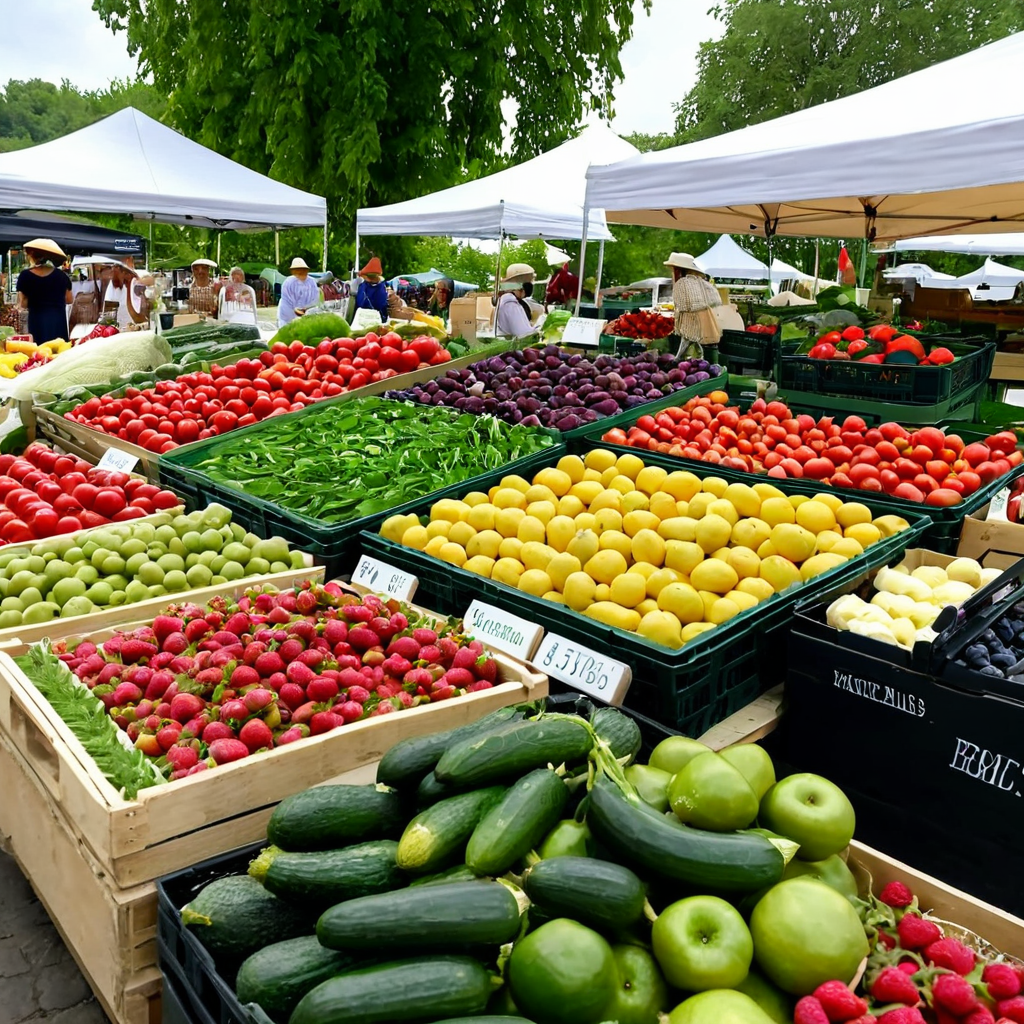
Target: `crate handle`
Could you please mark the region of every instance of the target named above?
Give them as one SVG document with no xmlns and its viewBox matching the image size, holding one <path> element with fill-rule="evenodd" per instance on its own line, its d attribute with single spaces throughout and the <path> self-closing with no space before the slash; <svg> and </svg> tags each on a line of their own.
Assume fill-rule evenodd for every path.
<svg viewBox="0 0 1024 1024">
<path fill-rule="evenodd" d="M 61 801 L 60 768 L 60 759 L 52 740 L 25 712 L 18 702 L 12 700 L 10 711 L 11 734 L 16 739 L 18 752 L 23 752 L 32 770 L 55 800 Z"/>
</svg>

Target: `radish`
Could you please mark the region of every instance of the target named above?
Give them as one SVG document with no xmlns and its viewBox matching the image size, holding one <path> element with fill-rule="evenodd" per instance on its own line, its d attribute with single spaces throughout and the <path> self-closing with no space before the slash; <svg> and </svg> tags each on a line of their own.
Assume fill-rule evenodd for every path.
<svg viewBox="0 0 1024 1024">
<path fill-rule="evenodd" d="M 295 683 L 290 683 L 286 682 L 278 691 L 281 702 L 287 706 L 293 712 L 304 704 L 307 699 L 306 692 L 304 688 Z"/>
<path fill-rule="evenodd" d="M 236 689 L 247 686 L 255 686 L 259 685 L 261 678 L 258 672 L 252 666 L 243 664 L 235 667 L 230 676 L 230 685 Z M 269 692 L 267 702 L 272 698 Z"/>
</svg>

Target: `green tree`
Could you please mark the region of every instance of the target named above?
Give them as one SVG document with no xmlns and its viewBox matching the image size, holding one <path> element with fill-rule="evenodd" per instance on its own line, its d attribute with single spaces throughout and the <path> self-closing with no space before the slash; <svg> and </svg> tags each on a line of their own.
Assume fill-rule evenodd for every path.
<svg viewBox="0 0 1024 1024">
<path fill-rule="evenodd" d="M 621 70 L 619 50 L 632 34 L 633 0 L 522 0 L 511 9 L 503 0 L 308 0 L 293 8 L 235 0 L 94 0 L 93 6 L 111 29 L 127 31 L 129 49 L 169 101 L 169 121 L 197 141 L 266 174 L 328 198 L 333 242 L 350 253 L 355 209 L 425 194 L 457 181 L 465 168 L 493 169 L 506 138 L 502 100 L 517 103 L 510 156 L 518 161 L 563 142 L 588 109 L 608 110 Z M 387 256 L 408 256 L 412 247 L 394 246 Z"/>
</svg>

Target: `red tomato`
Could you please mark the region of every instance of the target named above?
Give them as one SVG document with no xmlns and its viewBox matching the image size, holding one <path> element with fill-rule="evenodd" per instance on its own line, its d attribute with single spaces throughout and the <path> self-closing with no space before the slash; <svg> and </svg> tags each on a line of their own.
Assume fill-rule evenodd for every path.
<svg viewBox="0 0 1024 1024">
<path fill-rule="evenodd" d="M 926 496 L 925 503 L 930 506 L 946 507 L 955 505 L 961 503 L 962 499 L 961 495 L 955 489 L 947 488 L 938 488 Z"/>
<path fill-rule="evenodd" d="M 210 424 L 217 434 L 222 434 L 234 429 L 237 425 L 238 418 L 235 412 L 223 410 L 216 413 L 211 419 Z"/>
<path fill-rule="evenodd" d="M 33 513 L 29 525 L 34 535 L 39 538 L 49 537 L 56 533 L 60 515 L 52 508 L 42 508 Z"/>
<path fill-rule="evenodd" d="M 919 503 L 924 501 L 924 495 L 921 490 L 909 482 L 905 481 L 899 484 L 892 493 L 894 496 Z"/>
</svg>

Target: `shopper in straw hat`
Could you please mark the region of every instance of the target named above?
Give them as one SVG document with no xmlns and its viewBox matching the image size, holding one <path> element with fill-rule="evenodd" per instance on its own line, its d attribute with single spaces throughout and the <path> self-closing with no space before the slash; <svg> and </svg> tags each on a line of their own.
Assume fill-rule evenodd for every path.
<svg viewBox="0 0 1024 1024">
<path fill-rule="evenodd" d="M 211 280 L 211 272 L 217 265 L 215 261 L 207 258 L 197 258 L 191 263 L 192 282 L 189 288 L 189 313 L 215 316 L 217 309 L 217 295 Z"/>
<path fill-rule="evenodd" d="M 712 307 L 721 305 L 721 298 L 693 257 L 688 253 L 673 252 L 665 263 L 672 271 L 674 281 L 673 294 L 675 325 L 674 334 L 680 338 L 678 355 L 699 358 L 704 357 L 704 347 L 717 346 L 722 333 Z"/>
<path fill-rule="evenodd" d="M 530 265 L 523 263 L 513 263 L 506 268 L 506 272 L 499 284 L 499 295 L 495 316 L 495 334 L 503 336 L 517 338 L 525 337 L 538 333 L 539 328 L 535 327 L 530 320 L 532 312 L 526 300 L 533 293 L 533 286 L 536 275 L 534 269 Z"/>
<path fill-rule="evenodd" d="M 38 344 L 57 339 L 67 340 L 69 336 L 67 316 L 67 306 L 73 302 L 72 286 L 69 276 L 58 267 L 66 258 L 65 252 L 51 239 L 38 238 L 24 244 L 24 249 L 30 266 L 21 272 L 17 280 L 18 306 L 28 311 L 28 330 Z"/>
<path fill-rule="evenodd" d="M 363 280 L 360 284 L 357 292 L 355 309 L 375 309 L 380 315 L 382 322 L 388 321 L 389 316 L 387 287 L 383 280 L 383 270 L 380 259 L 374 255 L 358 273 Z"/>
<path fill-rule="evenodd" d="M 316 281 L 310 278 L 310 268 L 302 257 L 294 257 L 289 267 L 290 275 L 282 285 L 278 314 L 278 325 L 282 326 L 303 315 L 309 308 L 318 304 L 320 296 Z"/>
</svg>

